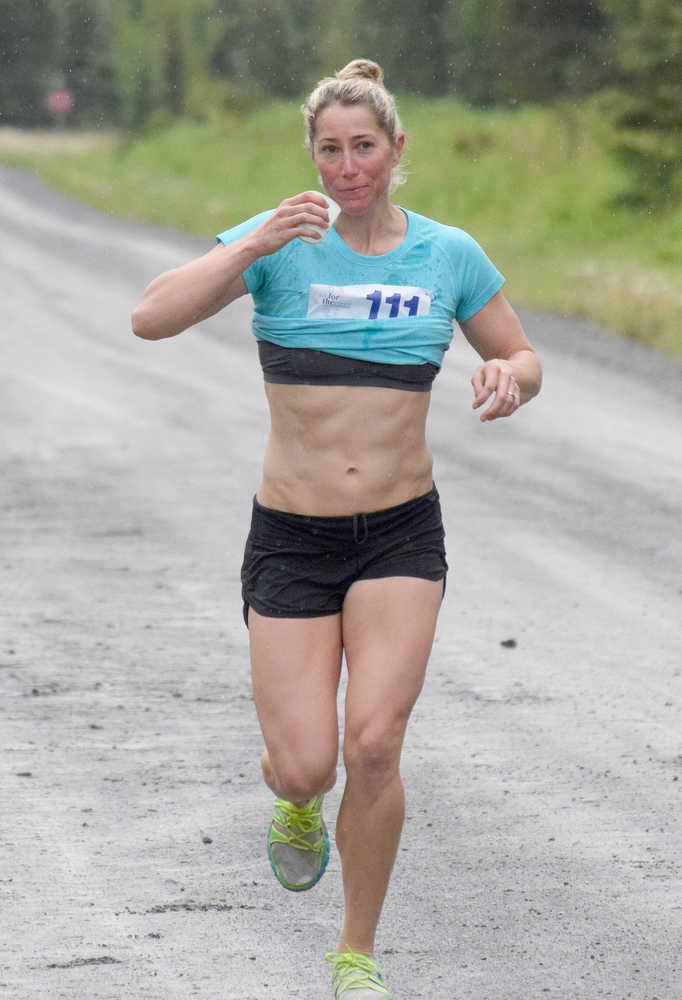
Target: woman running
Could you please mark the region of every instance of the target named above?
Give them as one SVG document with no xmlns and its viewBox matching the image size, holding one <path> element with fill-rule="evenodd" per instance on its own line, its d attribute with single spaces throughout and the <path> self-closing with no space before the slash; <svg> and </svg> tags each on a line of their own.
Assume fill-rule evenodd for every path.
<svg viewBox="0 0 682 1000">
<path fill-rule="evenodd" d="M 377 1000 L 391 995 L 374 958 L 375 935 L 404 820 L 404 794 L 399 765 L 407 723 L 423 683 L 445 585 L 447 568 L 440 508 L 425 431 L 431 388 L 457 323 L 483 360 L 473 376 L 474 405 L 485 422 L 508 417 L 540 390 L 541 368 L 517 317 L 500 290 L 504 279 L 474 240 L 464 232 L 394 205 L 390 195 L 401 178 L 400 163 L 405 139 L 392 95 L 384 88 L 381 68 L 359 59 L 319 83 L 303 106 L 308 146 L 326 194 L 341 208 L 334 226 L 330 226 L 327 197 L 306 191 L 220 235 L 216 247 L 200 258 L 161 275 L 150 284 L 133 315 L 133 332 L 149 340 L 174 336 L 250 292 L 256 305 L 253 320 L 272 423 L 242 568 L 244 612 L 249 632 L 254 699 L 264 739 L 262 775 L 275 797 L 266 848 L 275 876 L 287 890 L 310 890 L 326 870 L 330 847 L 322 812 L 324 795 L 336 782 L 338 747 L 337 693 L 344 653 L 348 672 L 343 728 L 344 792 L 336 824 L 336 843 L 341 856 L 345 915 L 336 950 L 328 954 L 335 1000 Z"/>
</svg>

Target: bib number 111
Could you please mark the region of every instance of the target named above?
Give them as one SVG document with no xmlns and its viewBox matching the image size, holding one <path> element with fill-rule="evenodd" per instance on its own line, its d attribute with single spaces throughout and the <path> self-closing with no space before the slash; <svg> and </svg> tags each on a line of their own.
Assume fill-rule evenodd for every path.
<svg viewBox="0 0 682 1000">
<path fill-rule="evenodd" d="M 378 318 L 380 308 L 383 302 L 390 307 L 389 318 L 395 318 L 399 316 L 401 307 L 406 310 L 408 316 L 416 316 L 418 312 L 420 299 L 418 295 L 414 295 L 410 298 L 403 301 L 402 295 L 396 292 L 390 295 L 384 297 L 383 293 L 380 289 L 376 289 L 364 297 L 371 302 L 368 319 L 373 320 Z"/>
</svg>

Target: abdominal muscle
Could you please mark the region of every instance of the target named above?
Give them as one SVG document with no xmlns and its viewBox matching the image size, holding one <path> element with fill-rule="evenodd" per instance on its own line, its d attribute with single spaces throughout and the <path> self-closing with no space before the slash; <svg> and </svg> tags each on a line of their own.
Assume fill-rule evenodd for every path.
<svg viewBox="0 0 682 1000">
<path fill-rule="evenodd" d="M 270 407 L 271 429 L 265 456 L 262 479 L 257 495 L 260 503 L 273 509 L 314 516 L 339 516 L 376 511 L 402 503 L 427 493 L 432 488 L 432 457 L 425 440 L 425 429 L 430 393 L 370 387 L 283 385 L 266 383 L 266 393 Z"/>
</svg>

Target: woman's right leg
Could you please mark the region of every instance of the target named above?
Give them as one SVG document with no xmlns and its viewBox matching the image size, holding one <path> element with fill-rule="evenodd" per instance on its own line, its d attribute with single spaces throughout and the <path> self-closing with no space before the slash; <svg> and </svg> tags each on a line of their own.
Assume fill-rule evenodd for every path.
<svg viewBox="0 0 682 1000">
<path fill-rule="evenodd" d="M 249 623 L 254 698 L 266 746 L 261 759 L 264 779 L 276 796 L 274 814 L 268 833 L 268 856 L 276 877 L 285 888 L 296 891 L 310 889 L 323 876 L 329 856 L 329 839 L 322 815 L 322 796 L 335 783 L 338 752 L 338 725 L 336 703 L 342 656 L 341 624 L 340 615 L 303 619 L 283 619 L 264 617 L 249 609 Z"/>
<path fill-rule="evenodd" d="M 265 743 L 262 765 L 265 782 L 279 798 L 300 804 L 329 790 L 335 782 L 338 753 L 337 695 L 342 659 L 341 615 L 310 618 L 273 618 L 261 616 L 250 607 L 248 619 L 254 699 Z"/>
</svg>

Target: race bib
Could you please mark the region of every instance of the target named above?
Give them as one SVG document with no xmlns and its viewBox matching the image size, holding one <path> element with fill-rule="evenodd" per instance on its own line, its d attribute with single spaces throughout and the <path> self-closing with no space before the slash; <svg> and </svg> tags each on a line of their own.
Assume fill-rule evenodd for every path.
<svg viewBox="0 0 682 1000">
<path fill-rule="evenodd" d="M 317 284 L 310 284 L 307 318 L 319 319 L 350 319 L 371 320 L 415 316 L 425 316 L 429 314 L 431 303 L 431 292 L 420 287 L 379 285 L 372 284 L 336 286 Z"/>
</svg>

